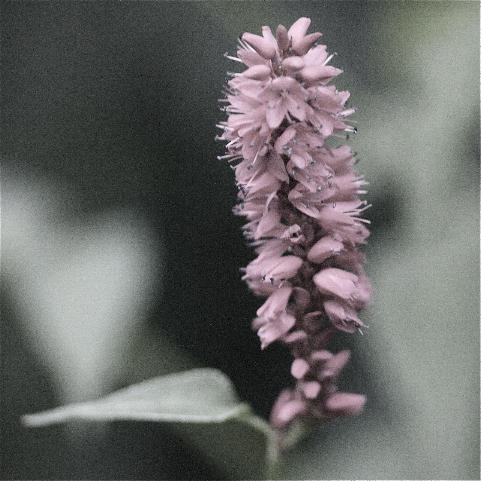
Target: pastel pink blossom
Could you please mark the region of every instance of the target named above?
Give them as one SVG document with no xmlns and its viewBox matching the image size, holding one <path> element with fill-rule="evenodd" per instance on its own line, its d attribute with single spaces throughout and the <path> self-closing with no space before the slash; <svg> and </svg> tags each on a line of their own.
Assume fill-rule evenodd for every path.
<svg viewBox="0 0 481 481">
<path fill-rule="evenodd" d="M 296 320 L 294 316 L 290 315 L 283 311 L 278 317 L 269 321 L 262 323 L 257 323 L 261 325 L 258 330 L 258 335 L 261 342 L 261 348 L 263 349 L 267 347 L 268 345 L 284 336 L 294 325 Z M 264 321 L 266 319 L 261 319 Z"/>
<path fill-rule="evenodd" d="M 308 260 L 316 264 L 321 263 L 325 260 L 332 256 L 340 253 L 344 249 L 344 245 L 342 241 L 330 236 L 324 236 L 319 239 L 310 249 L 307 254 Z"/>
<path fill-rule="evenodd" d="M 254 248 L 257 256 L 244 270 L 243 279 L 256 295 L 266 298 L 252 323 L 264 349 L 274 342 L 281 342 L 289 347 L 294 358 L 290 371 L 296 382 L 295 388 L 284 390 L 276 401 L 271 414 L 271 424 L 281 435 L 295 421 L 319 423 L 334 417 L 358 414 L 364 406 L 365 396 L 337 391 L 336 378 L 349 359 L 349 351 L 344 350 L 334 354 L 325 349 L 328 339 L 336 332 L 354 333 L 364 327 L 358 312 L 368 306 L 372 289 L 362 267 L 365 256 L 357 247 L 365 243 L 369 233 L 362 215 L 369 205 L 358 197 L 364 194 L 366 182 L 354 172 L 355 156 L 347 145 L 334 146 L 333 137 L 346 137 L 357 130 L 348 119 L 357 109 L 346 105 L 350 95 L 348 91 L 338 91 L 330 82 L 343 71 L 328 64 L 332 58 L 324 45 L 317 45 L 321 33 L 308 33 L 310 19 L 301 17 L 289 29 L 279 24 L 274 34 L 268 26 L 262 27 L 262 36 L 244 32 L 240 39 L 237 57 L 226 55 L 229 59 L 245 64 L 246 68 L 242 73 L 231 73 L 224 91 L 223 108 L 228 117 L 217 125 L 223 133 L 216 138 L 226 142 L 227 153 L 219 158 L 229 161 L 235 173 L 238 197 L 235 213 L 246 217 L 244 235 Z"/>
<path fill-rule="evenodd" d="M 353 295 L 357 287 L 358 276 L 350 272 L 336 268 L 326 268 L 317 273 L 312 279 L 321 293 L 330 296 L 336 296 L 346 300 L 349 300 Z"/>
<path fill-rule="evenodd" d="M 283 312 L 286 308 L 288 300 L 292 292 L 292 287 L 287 287 L 285 288 L 281 288 L 276 290 L 260 308 L 258 309 L 257 314 L 258 316 L 266 318 L 268 321 L 276 317 Z"/>
<path fill-rule="evenodd" d="M 273 427 L 281 431 L 285 429 L 293 420 L 305 414 L 307 410 L 307 405 L 305 401 L 299 393 L 289 389 L 286 389 L 281 392 L 274 405 L 271 413 L 270 420 Z"/>
</svg>

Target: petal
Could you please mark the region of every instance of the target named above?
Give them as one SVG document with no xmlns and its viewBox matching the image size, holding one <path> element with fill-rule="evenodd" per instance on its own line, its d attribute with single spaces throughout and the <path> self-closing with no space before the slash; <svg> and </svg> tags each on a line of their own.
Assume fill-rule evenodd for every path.
<svg viewBox="0 0 481 481">
<path fill-rule="evenodd" d="M 288 279 L 294 276 L 303 263 L 302 259 L 296 256 L 292 255 L 286 255 L 288 256 L 281 257 L 278 263 L 267 273 L 268 277 L 281 280 Z"/>
<path fill-rule="evenodd" d="M 355 222 L 353 218 L 348 214 L 341 212 L 337 209 L 327 206 L 322 208 L 319 214 L 319 219 L 323 228 L 327 230 L 333 230 L 335 231 L 341 229 L 345 226 L 353 226 Z"/>
<path fill-rule="evenodd" d="M 318 351 L 314 351 L 311 355 L 310 359 L 312 363 L 324 363 L 333 357 L 332 353 L 326 350 L 320 350 Z"/>
<path fill-rule="evenodd" d="M 320 213 L 318 209 L 314 206 L 309 205 L 306 200 L 304 194 L 300 190 L 301 184 L 299 184 L 291 190 L 288 196 L 289 201 L 300 211 L 309 216 L 314 218 L 318 218 Z"/>
<path fill-rule="evenodd" d="M 307 115 L 307 111 L 306 106 L 308 105 L 304 102 L 300 102 L 299 99 L 292 95 L 288 95 L 286 99 L 286 107 L 290 114 L 297 118 L 301 122 L 305 120 Z"/>
<path fill-rule="evenodd" d="M 281 157 L 275 152 L 271 151 L 271 155 L 267 158 L 267 169 L 269 173 L 278 179 L 284 182 L 288 182 L 289 180 L 285 165 Z"/>
<path fill-rule="evenodd" d="M 268 66 L 264 65 L 255 65 L 251 67 L 250 67 L 242 73 L 243 76 L 247 78 L 257 80 L 261 80 L 266 78 L 270 75 L 271 71 L 271 70 Z"/>
<path fill-rule="evenodd" d="M 292 44 L 292 48 L 293 52 L 300 56 L 305 55 L 314 45 L 322 35 L 321 33 L 317 32 L 318 33 L 313 33 L 302 38 L 298 40 L 293 40 Z"/>
<path fill-rule="evenodd" d="M 294 326 L 295 322 L 295 317 L 287 314 L 284 314 L 276 319 L 263 325 L 258 331 L 258 335 L 261 341 L 261 349 L 265 349 L 268 345 L 280 338 L 290 330 Z"/>
<path fill-rule="evenodd" d="M 351 307 L 334 300 L 324 301 L 324 309 L 331 322 L 336 328 L 345 332 L 352 333 L 359 327 L 363 327 L 364 325 L 361 320 L 357 317 L 357 312 Z"/>
<path fill-rule="evenodd" d="M 292 154 L 290 158 L 290 160 L 296 167 L 300 169 L 304 169 L 308 164 L 308 163 L 305 158 L 301 156 L 296 154 Z"/>
<path fill-rule="evenodd" d="M 257 227 L 255 232 L 254 239 L 259 239 L 263 237 L 272 237 L 276 234 L 276 230 L 282 232 L 284 225 L 280 223 L 281 213 L 275 210 L 272 210 L 263 215 Z"/>
<path fill-rule="evenodd" d="M 314 399 L 317 397 L 321 390 L 321 385 L 319 382 L 315 381 L 310 381 L 302 384 L 302 392 L 303 390 L 305 396 L 309 399 Z"/>
<path fill-rule="evenodd" d="M 291 140 L 296 136 L 297 132 L 294 126 L 291 126 L 284 130 L 284 131 L 275 142 L 274 147 L 277 152 L 281 154 L 285 153 L 288 145 Z"/>
<path fill-rule="evenodd" d="M 308 336 L 306 332 L 304 331 L 294 331 L 286 336 L 283 341 L 287 344 L 295 344 L 303 342 L 307 340 Z"/>
<path fill-rule="evenodd" d="M 292 291 L 291 287 L 277 289 L 257 311 L 257 315 L 260 317 L 264 317 L 269 320 L 275 317 L 285 310 L 287 303 Z"/>
<path fill-rule="evenodd" d="M 276 54 L 276 50 L 269 42 L 269 41 L 262 37 L 251 33 L 246 32 L 242 35 L 241 39 L 254 49 L 260 56 L 266 59 L 270 59 L 274 58 Z"/>
<path fill-rule="evenodd" d="M 343 350 L 331 357 L 324 365 L 322 369 L 321 373 L 319 373 L 318 378 L 320 381 L 324 381 L 327 379 L 333 379 L 337 377 L 349 360 L 350 356 L 350 350 Z"/>
<path fill-rule="evenodd" d="M 305 36 L 310 25 L 311 21 L 310 19 L 305 17 L 301 17 L 292 25 L 288 31 L 288 37 L 291 38 L 293 42 L 301 39 Z"/>
<path fill-rule="evenodd" d="M 322 237 L 318 242 L 316 242 L 309 251 L 307 257 L 309 261 L 316 263 L 320 263 L 330 257 L 334 255 L 338 255 L 344 247 L 343 243 L 329 236 Z"/>
<path fill-rule="evenodd" d="M 249 67 L 260 64 L 268 65 L 270 61 L 260 56 L 257 52 L 249 50 L 245 50 L 244 48 L 240 48 L 237 52 L 238 57 L 243 63 Z"/>
<path fill-rule="evenodd" d="M 327 51 L 327 47 L 324 45 L 317 45 L 306 53 L 304 57 L 303 57 L 306 64 L 311 66 L 314 65 L 324 65 L 328 56 Z"/>
<path fill-rule="evenodd" d="M 324 66 L 320 65 L 318 66 L 306 66 L 300 73 L 304 81 L 311 83 L 316 83 L 320 82 L 325 83 L 329 82 L 333 78 L 343 71 L 332 66 Z"/>
<path fill-rule="evenodd" d="M 294 56 L 283 59 L 282 66 L 285 72 L 289 73 L 293 73 L 298 71 L 304 68 L 305 67 L 305 63 L 303 59 L 301 57 L 297 56 Z"/>
<path fill-rule="evenodd" d="M 277 42 L 279 49 L 285 51 L 288 49 L 289 43 L 289 38 L 287 30 L 283 25 L 279 25 L 277 28 L 276 32 L 276 36 Z"/>
<path fill-rule="evenodd" d="M 351 416 L 359 414 L 362 411 L 366 401 L 366 396 L 358 394 L 338 392 L 336 392 L 328 398 L 325 404 L 325 408 L 328 414 L 334 417 Z"/>
<path fill-rule="evenodd" d="M 262 29 L 264 39 L 271 45 L 276 49 L 278 45 L 277 46 L 277 41 L 273 34 L 272 35 L 271 29 L 267 26 L 263 26 Z"/>
<path fill-rule="evenodd" d="M 278 397 L 273 407 L 270 418 L 271 425 L 276 429 L 285 429 L 292 420 L 306 412 L 306 404 L 295 392 L 289 389 L 284 389 Z"/>
<path fill-rule="evenodd" d="M 283 102 L 279 99 L 276 103 L 271 103 L 267 105 L 266 115 L 266 119 L 268 126 L 272 129 L 277 129 L 284 119 L 287 112 L 287 110 Z"/>
<path fill-rule="evenodd" d="M 366 308 L 370 303 L 370 296 L 372 292 L 372 288 L 368 279 L 366 275 L 360 275 L 357 284 L 358 288 L 353 297 L 353 304 L 356 309 L 359 310 Z"/>
<path fill-rule="evenodd" d="M 309 370 L 309 364 L 305 360 L 301 358 L 298 358 L 293 361 L 291 368 L 291 373 L 294 378 L 298 379 L 302 379 Z"/>
<path fill-rule="evenodd" d="M 358 279 L 358 276 L 352 273 L 336 268 L 326 268 L 317 273 L 313 278 L 314 282 L 322 294 L 333 295 L 346 300 L 349 300 L 357 288 L 356 283 Z"/>
</svg>

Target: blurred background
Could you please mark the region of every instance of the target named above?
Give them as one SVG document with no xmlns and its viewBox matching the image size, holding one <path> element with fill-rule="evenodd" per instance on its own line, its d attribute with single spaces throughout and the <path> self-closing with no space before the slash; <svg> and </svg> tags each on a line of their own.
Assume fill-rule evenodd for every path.
<svg viewBox="0 0 481 481">
<path fill-rule="evenodd" d="M 231 168 L 216 159 L 224 147 L 214 141 L 215 125 L 224 115 L 217 107 L 227 71 L 239 68 L 222 55 L 236 52 L 237 37 L 245 31 L 260 34 L 263 25 L 288 27 L 301 15 L 312 18 L 310 32 L 321 31 L 329 52 L 338 52 L 331 64 L 344 69 L 335 86 L 350 91 L 359 133 L 348 142 L 361 159 L 358 170 L 369 182 L 371 232 L 366 269 L 374 287 L 373 304 L 360 318 L 371 327 L 362 336 L 338 334 L 333 349 L 348 347 L 354 352 L 340 383 L 343 390 L 368 394 L 368 403 L 362 416 L 333 422 L 301 443 L 286 459 L 286 479 L 479 479 L 479 4 L 475 2 L 397 2 L 377 1 L 229 2 L 225 1 L 107 2 L 4 2 L 2 10 L 2 225 L 0 455 L 0 479 L 221 479 L 222 474 L 166 426 L 149 423 L 73 424 L 28 430 L 20 424 L 21 415 L 95 397 L 152 376 L 199 366 L 217 367 L 231 378 L 241 399 L 248 401 L 256 413 L 266 418 L 279 391 L 290 383 L 290 353 L 275 345 L 262 352 L 250 323 L 262 301 L 254 297 L 240 280 L 239 269 L 254 258 L 239 229 L 244 221 L 231 214 L 237 193 Z"/>
</svg>

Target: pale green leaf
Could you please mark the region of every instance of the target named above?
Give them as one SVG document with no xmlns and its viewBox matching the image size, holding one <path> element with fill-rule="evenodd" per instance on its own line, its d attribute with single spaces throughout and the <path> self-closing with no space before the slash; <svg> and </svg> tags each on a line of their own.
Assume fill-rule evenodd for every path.
<svg viewBox="0 0 481 481">
<path fill-rule="evenodd" d="M 261 479 L 266 477 L 272 479 L 278 466 L 278 452 L 274 433 L 268 423 L 252 414 L 248 405 L 239 401 L 231 382 L 223 373 L 214 369 L 205 368 L 191 370 L 159 377 L 133 385 L 97 400 L 67 405 L 44 412 L 24 416 L 23 421 L 28 427 L 41 426 L 73 420 L 109 421 L 115 420 L 169 422 L 177 434 L 190 444 L 207 459 L 231 479 Z"/>
<path fill-rule="evenodd" d="M 27 426 L 40 426 L 77 419 L 102 421 L 115 420 L 126 420 L 203 423 L 222 422 L 228 419 L 239 416 L 249 411 L 248 405 L 239 402 L 230 382 L 222 373 L 213 369 L 196 369 L 189 371 L 159 377 L 136 384 L 93 401 L 71 404 L 37 414 L 26 415 L 23 419 Z"/>
</svg>

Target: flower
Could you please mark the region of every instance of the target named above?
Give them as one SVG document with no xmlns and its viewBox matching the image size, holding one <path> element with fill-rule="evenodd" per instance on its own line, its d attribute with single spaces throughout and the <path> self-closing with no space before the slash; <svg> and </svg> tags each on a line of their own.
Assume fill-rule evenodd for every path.
<svg viewBox="0 0 481 481">
<path fill-rule="evenodd" d="M 257 331 L 263 349 L 277 340 L 290 348 L 294 359 L 291 370 L 297 386 L 281 393 L 272 410 L 271 423 L 281 437 L 290 424 L 297 420 L 318 423 L 334 417 L 358 414 L 364 406 L 366 396 L 336 391 L 336 378 L 349 359 L 349 351 L 344 350 L 332 355 L 325 347 L 328 339 L 337 331 L 352 333 L 364 326 L 357 313 L 370 304 L 371 287 L 362 267 L 364 256 L 357 247 L 366 242 L 369 232 L 361 215 L 369 206 L 359 199 L 366 181 L 354 173 L 355 156 L 347 145 L 333 146 L 332 137 L 357 132 L 347 118 L 356 111 L 346 106 L 350 93 L 338 91 L 330 82 L 343 71 L 328 64 L 332 58 L 324 45 L 317 45 L 321 33 L 306 34 L 311 21 L 303 16 L 288 30 L 281 24 L 273 35 L 269 27 L 263 27 L 262 36 L 246 33 L 241 36 L 237 57 L 226 55 L 229 59 L 244 63 L 247 68 L 241 73 L 231 73 L 225 89 L 224 108 L 229 117 L 218 125 L 224 132 L 216 138 L 226 142 L 227 154 L 218 158 L 229 160 L 235 172 L 239 203 L 233 211 L 248 218 L 243 233 L 258 255 L 245 269 L 243 278 L 254 294 L 268 298 L 258 310 L 251 327 Z"/>
</svg>

